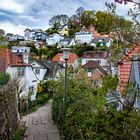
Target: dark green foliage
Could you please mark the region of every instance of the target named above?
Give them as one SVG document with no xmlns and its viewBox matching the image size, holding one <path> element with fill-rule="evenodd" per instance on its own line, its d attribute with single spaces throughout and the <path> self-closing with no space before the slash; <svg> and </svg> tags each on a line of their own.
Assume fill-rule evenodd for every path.
<svg viewBox="0 0 140 140">
<path fill-rule="evenodd" d="M 68 33 L 70 37 L 74 37 L 75 33 L 80 31 L 80 28 L 73 28 L 69 30 Z"/>
<path fill-rule="evenodd" d="M 2 73 L 0 73 L 0 85 L 6 84 L 10 79 L 10 75 L 6 73 L 5 75 L 4 72 Z"/>
<path fill-rule="evenodd" d="M 57 82 L 52 86 L 56 87 L 54 88 L 53 107 L 53 118 L 56 123 L 61 131 L 63 130 L 65 140 L 76 140 L 74 139 L 83 140 L 131 140 L 140 139 L 139 130 L 140 132 L 140 121 L 139 112 L 134 109 L 133 108 L 130 112 L 126 109 L 121 111 L 116 111 L 118 110 L 114 109 L 114 105 L 109 105 L 106 101 L 105 96 L 104 96 L 107 91 L 111 91 L 115 89 L 118 82 L 118 79 L 108 76 L 104 81 L 104 86 L 98 90 L 94 90 L 96 89 L 91 85 L 83 80 L 84 81 L 79 81 L 75 79 L 71 79 L 68 81 L 67 92 L 67 101 L 65 105 L 65 112 L 63 116 L 63 106 L 62 102 L 63 92 L 63 79 Z"/>
<path fill-rule="evenodd" d="M 31 51 L 32 54 L 33 52 L 36 56 L 38 54 L 38 50 L 34 45 L 29 47 L 31 48 L 30 52 Z"/>
<path fill-rule="evenodd" d="M 122 17 L 115 15 L 114 15 L 111 13 L 104 12 L 100 11 L 99 10 L 96 14 L 96 28 L 100 33 L 102 32 L 106 33 L 104 32 L 109 32 L 113 30 L 113 29 L 118 27 L 122 29 L 123 30 L 128 30 L 126 31 L 130 30 L 131 26 L 132 28 L 132 22 L 128 20 L 127 20 Z"/>
<path fill-rule="evenodd" d="M 83 27 L 84 26 L 88 28 L 89 27 L 92 25 L 95 26 L 96 24 L 96 19 L 95 21 L 96 18 L 95 13 L 93 11 L 87 10 L 85 11 L 81 14 L 80 20 Z"/>
<path fill-rule="evenodd" d="M 18 40 L 14 41 L 9 41 L 8 45 L 7 45 L 10 50 L 12 46 L 18 46 L 20 41 Z"/>
<path fill-rule="evenodd" d="M 25 115 L 33 112 L 37 110 L 38 108 L 39 107 L 43 105 L 48 101 L 49 97 L 48 93 L 44 93 L 37 95 L 37 99 L 34 101 L 32 101 L 28 100 L 28 104 L 27 103 L 25 104 L 21 104 L 21 108 L 20 109 L 21 115 Z M 27 102 L 26 100 L 25 98 L 25 102 Z"/>
<path fill-rule="evenodd" d="M 118 83 L 119 82 L 117 77 L 112 77 L 111 75 L 107 75 L 107 76 L 103 78 L 103 83 L 102 90 L 107 93 L 109 93 L 116 90 Z"/>
<path fill-rule="evenodd" d="M 43 104 L 47 102 L 48 98 L 48 94 L 46 93 L 42 93 L 41 95 L 41 93 L 37 95 L 37 104 Z"/>
<path fill-rule="evenodd" d="M 55 34 L 53 33 L 57 33 L 59 32 L 55 29 L 49 29 L 45 31 L 48 35 Z"/>
<path fill-rule="evenodd" d="M 92 116 L 95 114 L 96 110 L 102 106 L 105 102 L 104 97 L 100 95 L 98 96 L 95 95 L 97 94 L 96 92 L 92 86 L 93 85 L 87 85 L 87 83 L 85 82 L 79 81 L 72 79 L 68 81 L 68 91 L 67 102 L 65 106 L 66 115 L 65 115 L 64 119 L 65 121 L 63 123 L 62 114 L 62 100 L 63 92 L 62 94 L 63 88 L 63 87 L 59 85 L 62 85 L 63 81 L 60 82 L 60 80 L 55 86 L 55 93 L 53 103 L 53 117 L 56 122 L 57 123 L 59 128 L 62 129 L 62 122 L 64 125 L 64 133 L 65 137 L 67 140 L 76 139 L 82 139 L 89 138 L 90 129 L 92 120 Z M 102 100 L 99 102 L 97 102 L 99 98 L 100 99 Z"/>
<path fill-rule="evenodd" d="M 17 129 L 12 135 L 10 140 L 21 140 L 25 132 L 26 128 L 19 128 L 21 129 Z"/>
<path fill-rule="evenodd" d="M 71 46 L 71 47 L 76 54 L 80 57 L 82 56 L 85 51 L 93 51 L 94 48 L 90 46 L 87 46 L 87 43 L 82 44 L 84 45 Z"/>
<path fill-rule="evenodd" d="M 28 101 L 28 105 L 27 103 L 27 99 L 25 99 L 21 100 L 20 107 L 21 105 L 20 111 L 22 115 L 23 115 L 36 111 L 38 108 L 39 107 L 43 105 L 52 97 L 51 92 L 52 94 L 51 87 L 50 85 L 49 87 L 49 82 L 45 82 L 47 83 L 40 83 L 38 86 L 38 92 L 36 98 L 36 100 L 35 101 L 31 101 L 30 99 L 30 95 L 29 94 Z"/>
</svg>

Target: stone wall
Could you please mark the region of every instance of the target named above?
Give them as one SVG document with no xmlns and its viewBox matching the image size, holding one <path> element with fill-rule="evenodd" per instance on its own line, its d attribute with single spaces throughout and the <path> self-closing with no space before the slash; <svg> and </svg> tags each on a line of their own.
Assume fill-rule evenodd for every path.
<svg viewBox="0 0 140 140">
<path fill-rule="evenodd" d="M 16 85 L 16 81 L 13 81 L 13 80 L 6 83 L 8 84 L 1 87 L 0 88 L 0 140 L 9 140 L 10 138 L 11 133 L 18 127 L 19 118 L 18 109 L 17 101 L 16 90 L 17 92 L 16 87 L 17 89 Z"/>
</svg>

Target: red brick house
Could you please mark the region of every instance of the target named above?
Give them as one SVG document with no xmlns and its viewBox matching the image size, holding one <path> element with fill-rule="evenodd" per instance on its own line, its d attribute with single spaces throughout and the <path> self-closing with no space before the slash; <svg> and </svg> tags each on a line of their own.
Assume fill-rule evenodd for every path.
<svg viewBox="0 0 140 140">
<path fill-rule="evenodd" d="M 99 62 L 94 61 L 90 61 L 92 60 L 88 61 L 84 66 L 83 64 L 81 71 L 78 72 L 77 77 L 79 80 L 83 75 L 82 76 L 83 73 L 83 69 L 84 71 L 84 72 L 92 83 L 97 86 L 101 86 L 102 84 L 102 78 L 107 75 L 107 72 L 97 63 Z"/>
</svg>

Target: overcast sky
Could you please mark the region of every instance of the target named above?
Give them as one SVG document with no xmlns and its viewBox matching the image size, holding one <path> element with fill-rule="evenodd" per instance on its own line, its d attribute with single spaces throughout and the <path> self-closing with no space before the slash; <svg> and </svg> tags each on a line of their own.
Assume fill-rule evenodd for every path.
<svg viewBox="0 0 140 140">
<path fill-rule="evenodd" d="M 84 7 L 85 9 L 98 11 L 99 10 L 103 11 L 106 10 L 105 2 L 112 2 L 115 0 L 0 0 L 0 29 L 5 29 L 6 33 L 10 32 L 11 33 L 23 35 L 24 31 L 27 27 L 33 29 L 33 28 L 46 29 L 49 27 L 48 22 L 51 17 L 58 14 L 66 14 L 70 16 L 75 13 L 76 9 L 79 7 Z M 124 17 L 127 13 L 128 8 L 132 6 L 130 4 L 124 5 L 117 4 L 117 11 L 119 15 L 124 15 Z"/>
</svg>

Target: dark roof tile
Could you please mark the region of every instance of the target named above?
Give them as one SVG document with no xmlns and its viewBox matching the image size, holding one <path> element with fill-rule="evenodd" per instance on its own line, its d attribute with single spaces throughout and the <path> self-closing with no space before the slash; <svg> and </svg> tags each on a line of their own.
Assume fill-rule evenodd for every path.
<svg viewBox="0 0 140 140">
<path fill-rule="evenodd" d="M 98 62 L 90 60 L 91 61 L 89 61 L 84 65 L 81 67 L 85 69 L 89 68 L 94 69 L 98 69 L 102 74 L 107 75 L 107 73 L 103 68 L 103 67 L 98 64 Z"/>
</svg>

